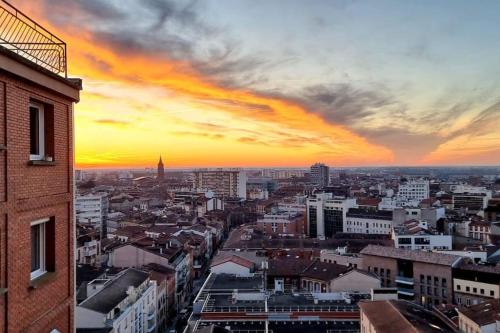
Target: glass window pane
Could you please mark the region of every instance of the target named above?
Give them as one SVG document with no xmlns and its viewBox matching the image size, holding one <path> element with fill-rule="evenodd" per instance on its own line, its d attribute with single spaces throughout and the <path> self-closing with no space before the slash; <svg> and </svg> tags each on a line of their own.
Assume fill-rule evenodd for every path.
<svg viewBox="0 0 500 333">
<path fill-rule="evenodd" d="M 31 272 L 35 271 L 39 269 L 40 269 L 40 225 L 36 225 L 31 227 Z"/>
<path fill-rule="evenodd" d="M 38 109 L 34 107 L 30 107 L 30 154 L 35 155 L 39 154 L 39 113 Z"/>
</svg>

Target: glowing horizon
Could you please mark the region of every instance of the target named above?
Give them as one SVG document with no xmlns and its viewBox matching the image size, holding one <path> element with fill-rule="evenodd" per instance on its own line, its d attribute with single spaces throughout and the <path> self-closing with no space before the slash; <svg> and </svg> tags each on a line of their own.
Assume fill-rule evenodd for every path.
<svg viewBox="0 0 500 333">
<path fill-rule="evenodd" d="M 166 168 L 219 167 L 304 167 L 319 161 L 337 167 L 371 166 L 500 165 L 500 95 L 494 90 L 468 91 L 467 101 L 449 94 L 446 100 L 428 85 L 431 73 L 421 73 L 405 88 L 403 82 L 389 86 L 377 84 L 367 87 L 371 81 L 367 73 L 361 73 L 364 63 L 356 66 L 349 62 L 349 55 L 335 59 L 349 75 L 321 73 L 325 67 L 308 62 L 275 55 L 253 56 L 235 55 L 234 48 L 206 46 L 214 40 L 219 44 L 221 33 L 204 21 L 214 21 L 213 14 L 200 15 L 201 10 L 181 6 L 171 1 L 159 2 L 170 8 L 140 6 L 136 3 L 120 6 L 114 1 L 74 1 L 46 0 L 35 3 L 24 0 L 16 5 L 68 44 L 69 74 L 83 78 L 84 87 L 80 103 L 75 106 L 76 168 L 135 168 L 154 167 L 161 154 Z M 387 67 L 384 80 L 390 82 L 404 76 L 409 69 L 405 62 L 400 69 Z M 250 33 L 242 43 L 252 50 L 258 47 Z M 229 5 L 235 13 L 248 20 L 243 9 Z M 204 3 L 209 12 L 219 8 L 215 2 Z M 137 22 L 130 20 L 134 10 L 141 14 Z M 262 37 L 273 41 L 275 36 L 268 30 Z M 245 33 L 234 21 L 229 23 L 241 34 Z M 321 38 L 311 35 L 302 38 L 305 42 Z M 132 25 L 133 33 L 123 28 L 124 22 Z M 261 4 L 260 10 L 274 10 Z M 430 71 L 430 65 L 426 64 L 421 67 Z M 368 26 L 373 18 L 365 17 Z M 161 18 L 161 12 L 172 16 Z M 329 22 L 318 24 L 318 29 Z M 373 63 L 377 57 L 368 57 Z"/>
</svg>

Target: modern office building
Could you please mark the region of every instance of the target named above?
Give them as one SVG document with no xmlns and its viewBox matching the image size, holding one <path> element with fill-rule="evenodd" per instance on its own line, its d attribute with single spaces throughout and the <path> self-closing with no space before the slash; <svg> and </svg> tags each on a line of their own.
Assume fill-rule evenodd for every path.
<svg viewBox="0 0 500 333">
<path fill-rule="evenodd" d="M 464 186 L 455 188 L 452 194 L 452 208 L 455 210 L 466 210 L 471 213 L 476 213 L 486 208 L 487 208 L 489 200 L 492 198 L 492 192 L 482 187 L 467 187 Z"/>
<path fill-rule="evenodd" d="M 403 182 L 399 185 L 398 194 L 397 194 L 399 198 L 405 199 L 409 201 L 414 200 L 423 200 L 429 198 L 429 180 L 411 180 Z"/>
<path fill-rule="evenodd" d="M 335 197 L 330 193 L 319 193 L 307 199 L 306 205 L 307 227 L 307 233 L 309 237 L 317 237 L 321 239 L 331 238 L 334 234 L 344 232 L 344 221 L 346 221 L 346 216 L 348 209 L 356 207 L 356 198 L 345 198 Z"/>
<path fill-rule="evenodd" d="M 329 167 L 324 164 L 320 163 L 316 163 L 310 167 L 310 174 L 311 182 L 321 187 L 325 187 L 329 185 Z"/>
<path fill-rule="evenodd" d="M 198 169 L 194 171 L 194 189 L 197 191 L 212 191 L 218 198 L 246 198 L 246 175 L 244 171 L 236 168 L 232 169 L 227 169 L 219 168 L 217 169 Z"/>
<path fill-rule="evenodd" d="M 66 44 L 55 36 L 5 2 L 0 2 L 0 9 L 0 119 L 0 316 L 0 332 L 72 332 L 74 325 L 73 319 L 74 305 L 74 264 L 75 230 L 73 218 L 74 159 L 73 104 L 78 101 L 82 85 L 81 80 L 67 78 L 66 65 Z"/>
</svg>

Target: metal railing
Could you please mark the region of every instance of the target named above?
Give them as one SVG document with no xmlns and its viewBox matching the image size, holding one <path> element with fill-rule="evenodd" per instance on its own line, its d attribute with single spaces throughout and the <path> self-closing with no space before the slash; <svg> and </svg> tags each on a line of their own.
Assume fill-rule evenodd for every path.
<svg viewBox="0 0 500 333">
<path fill-rule="evenodd" d="M 267 313 L 279 313 L 283 312 L 287 313 L 292 312 L 358 312 L 359 310 L 357 306 L 337 306 L 333 305 L 329 306 L 325 305 L 324 306 L 312 305 L 296 305 L 292 306 L 268 306 Z M 216 306 L 208 304 L 202 309 L 202 313 L 232 313 L 236 312 L 245 313 L 266 313 L 264 306 Z"/>
<path fill-rule="evenodd" d="M 67 77 L 66 44 L 60 39 L 41 26 L 21 12 L 4 0 L 0 0 L 0 45 L 9 50 L 52 72 L 62 76 Z"/>
</svg>

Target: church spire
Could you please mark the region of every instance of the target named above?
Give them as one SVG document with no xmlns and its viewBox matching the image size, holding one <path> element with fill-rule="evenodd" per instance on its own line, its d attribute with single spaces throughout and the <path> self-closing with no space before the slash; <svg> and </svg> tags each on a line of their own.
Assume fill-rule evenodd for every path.
<svg viewBox="0 0 500 333">
<path fill-rule="evenodd" d="M 160 157 L 158 164 L 157 173 L 157 179 L 161 181 L 164 179 L 164 163 L 163 165 L 161 154 Z"/>
</svg>

